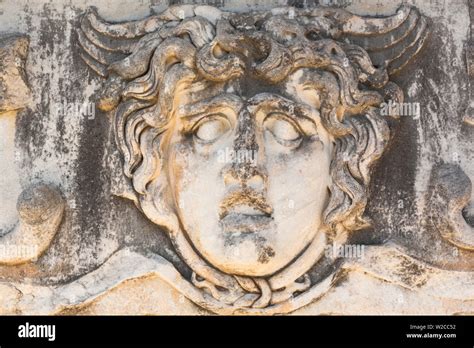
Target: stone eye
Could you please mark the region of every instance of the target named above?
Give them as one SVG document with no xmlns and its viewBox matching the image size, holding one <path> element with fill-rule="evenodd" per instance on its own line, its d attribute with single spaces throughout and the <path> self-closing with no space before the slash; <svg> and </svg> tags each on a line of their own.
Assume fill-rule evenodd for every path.
<svg viewBox="0 0 474 348">
<path fill-rule="evenodd" d="M 264 126 L 265 130 L 269 131 L 276 141 L 285 146 L 292 147 L 298 146 L 302 139 L 302 133 L 299 129 L 297 125 L 286 116 L 282 114 L 271 114 L 267 116 L 264 122 Z"/>
<path fill-rule="evenodd" d="M 200 120 L 194 128 L 194 135 L 197 140 L 203 143 L 211 143 L 215 141 L 230 130 L 230 123 L 224 117 L 217 115 L 212 115 Z"/>
</svg>

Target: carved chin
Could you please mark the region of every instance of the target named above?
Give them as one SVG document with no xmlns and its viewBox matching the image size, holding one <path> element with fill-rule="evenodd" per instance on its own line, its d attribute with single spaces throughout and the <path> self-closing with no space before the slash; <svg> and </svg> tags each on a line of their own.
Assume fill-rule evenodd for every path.
<svg viewBox="0 0 474 348">
<path fill-rule="evenodd" d="M 267 276 L 283 268 L 291 261 L 272 242 L 261 236 L 264 235 L 274 234 L 275 232 L 271 230 L 257 230 L 252 232 L 238 233 L 226 236 L 224 240 L 224 246 L 213 250 L 208 250 L 204 255 L 205 259 L 207 260 L 217 268 L 226 273 L 244 276 Z"/>
<path fill-rule="evenodd" d="M 196 255 L 209 266 L 227 274 L 248 277 L 270 277 L 275 274 L 297 266 L 303 275 L 321 256 L 327 244 L 324 231 L 316 231 L 313 239 L 304 245 L 291 246 L 277 242 L 275 236 L 279 234 L 274 225 L 271 224 L 265 228 L 242 232 L 215 231 L 215 234 L 224 237 L 215 239 L 214 243 L 207 245 L 190 243 L 188 233 L 182 229 L 176 234 L 170 236 L 177 245 L 177 249 L 181 251 L 181 255 L 184 259 L 188 259 L 191 250 L 196 250 Z M 185 238 L 177 238 L 178 235 Z M 189 243 L 189 247 L 183 245 Z"/>
</svg>

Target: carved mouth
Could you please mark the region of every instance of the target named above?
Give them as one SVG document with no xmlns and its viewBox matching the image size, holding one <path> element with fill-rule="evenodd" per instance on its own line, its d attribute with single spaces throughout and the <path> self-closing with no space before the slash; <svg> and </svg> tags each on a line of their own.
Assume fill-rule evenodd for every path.
<svg viewBox="0 0 474 348">
<path fill-rule="evenodd" d="M 256 232 L 268 226 L 273 220 L 272 214 L 273 210 L 261 194 L 248 190 L 244 192 L 237 192 L 232 194 L 227 198 L 226 198 L 221 206 L 220 222 L 224 231 L 235 233 L 247 233 Z"/>
<path fill-rule="evenodd" d="M 248 213 L 242 213 L 232 212 L 226 215 L 220 222 L 221 226 L 225 232 L 232 233 L 254 233 L 268 227 L 268 226 L 273 220 L 272 216 L 260 211 L 256 211 L 253 213 Z"/>
<path fill-rule="evenodd" d="M 246 205 L 238 205 L 233 207 L 228 211 L 226 215 L 233 214 L 237 215 L 254 216 L 270 216 L 270 215 L 267 211 L 256 206 Z"/>
</svg>

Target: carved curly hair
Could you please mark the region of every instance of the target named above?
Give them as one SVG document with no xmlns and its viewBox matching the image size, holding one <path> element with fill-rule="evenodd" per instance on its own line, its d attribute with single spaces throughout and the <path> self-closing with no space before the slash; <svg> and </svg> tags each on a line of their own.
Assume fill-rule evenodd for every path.
<svg viewBox="0 0 474 348">
<path fill-rule="evenodd" d="M 160 153 L 149 153 L 148 149 L 157 149 L 161 138 L 168 126 L 171 117 L 172 101 L 176 86 L 183 82 L 189 84 L 203 79 L 220 82 L 236 79 L 248 72 L 270 84 L 277 84 L 299 69 L 311 70 L 314 79 L 305 83 L 319 92 L 321 96 L 320 112 L 323 125 L 335 139 L 335 150 L 330 169 L 333 181 L 329 203 L 324 214 L 325 222 L 334 229 L 355 230 L 369 225 L 363 215 L 367 200 L 371 167 L 383 152 L 389 138 L 389 131 L 386 121 L 379 115 L 378 107 L 384 100 L 379 90 L 388 84 L 387 69 L 374 67 L 367 52 L 360 47 L 321 37 L 322 31 L 319 25 L 319 36 L 315 35 L 317 20 L 305 17 L 291 19 L 283 15 L 262 17 L 259 22 L 249 23 L 239 16 L 222 18 L 215 25 L 205 18 L 196 16 L 163 26 L 160 30 L 144 35 L 129 56 L 110 65 L 111 80 L 127 81 L 118 88 L 103 94 L 102 108 L 115 106 L 115 132 L 117 144 L 124 156 L 124 174 L 132 180 L 135 191 L 141 195 L 146 194 L 148 184 L 160 174 Z"/>
</svg>

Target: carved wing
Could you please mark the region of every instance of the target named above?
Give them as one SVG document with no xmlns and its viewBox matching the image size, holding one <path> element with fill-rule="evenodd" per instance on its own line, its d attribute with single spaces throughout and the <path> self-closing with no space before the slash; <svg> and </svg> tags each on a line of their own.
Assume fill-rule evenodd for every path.
<svg viewBox="0 0 474 348">
<path fill-rule="evenodd" d="M 186 21 L 190 17 L 202 16 L 214 23 L 221 17 L 231 18 L 232 14 L 227 13 L 210 6 L 190 5 L 172 6 L 159 15 L 154 15 L 142 20 L 119 23 L 108 23 L 99 17 L 95 8 L 91 8 L 82 18 L 80 27 L 77 32 L 82 58 L 86 64 L 100 76 L 107 77 L 110 71 L 114 71 L 124 79 L 130 79 L 146 72 L 143 56 L 151 56 L 154 50 L 167 36 L 187 34 L 192 37 L 196 30 L 203 30 L 199 27 L 193 26 L 194 21 Z M 379 68 L 387 69 L 389 76 L 403 69 L 406 65 L 422 48 L 429 34 L 426 18 L 415 8 L 403 4 L 393 16 L 377 18 L 359 16 L 338 8 L 319 7 L 309 10 L 304 10 L 291 8 L 277 9 L 250 15 L 255 25 L 261 20 L 273 15 L 294 15 L 298 21 L 314 24 L 312 29 L 323 38 L 330 38 L 362 47 L 367 51 L 374 65 Z M 241 23 L 235 21 L 234 25 L 247 26 L 249 22 Z M 248 18 L 239 14 L 239 21 Z M 211 40 L 213 33 L 207 33 Z"/>
<path fill-rule="evenodd" d="M 77 31 L 79 45 L 82 49 L 80 55 L 83 61 L 94 71 L 99 75 L 106 78 L 109 74 L 110 66 L 115 62 L 122 61 L 127 58 L 129 63 L 133 63 L 133 59 L 134 53 L 145 53 L 139 48 L 143 48 L 151 53 L 151 47 L 156 47 L 153 43 L 153 35 L 150 35 L 163 25 L 165 21 L 161 20 L 156 16 L 152 16 L 143 20 L 113 24 L 105 22 L 101 17 L 99 17 L 95 8 L 90 8 L 86 14 L 82 17 L 80 27 Z"/>
<path fill-rule="evenodd" d="M 215 24 L 215 19 L 221 15 L 221 11 L 211 6 L 182 5 L 171 7 L 161 13 L 141 20 L 119 23 L 109 23 L 99 17 L 95 8 L 91 8 L 82 18 L 80 27 L 77 32 L 79 44 L 82 50 L 81 57 L 86 64 L 100 76 L 107 77 L 112 70 L 125 80 L 129 80 L 145 73 L 148 67 L 147 62 L 158 45 L 168 37 L 188 35 L 195 46 L 199 47 L 211 41 L 215 34 L 214 29 L 204 23 L 203 16 L 208 21 Z M 192 16 L 194 20 L 190 20 Z"/>
<path fill-rule="evenodd" d="M 429 34 L 427 19 L 421 15 L 416 8 L 404 5 L 393 16 L 381 18 L 365 18 L 351 14 L 342 25 L 342 38 L 345 42 L 360 46 L 368 52 L 374 65 L 380 67 L 386 68 L 389 75 L 394 74 L 403 69 L 406 65 L 422 48 Z"/>
</svg>

